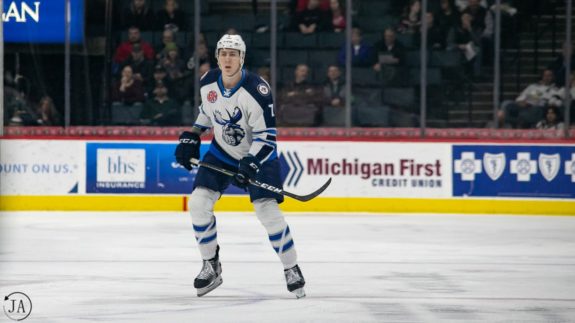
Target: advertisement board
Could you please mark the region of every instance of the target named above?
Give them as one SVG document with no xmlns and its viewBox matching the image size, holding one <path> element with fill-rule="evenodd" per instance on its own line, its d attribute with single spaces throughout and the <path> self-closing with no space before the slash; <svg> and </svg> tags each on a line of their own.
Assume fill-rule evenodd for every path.
<svg viewBox="0 0 575 323">
<path fill-rule="evenodd" d="M 84 161 L 85 143 L 80 141 L 58 141 L 2 140 L 0 144 L 0 189 L 1 195 L 55 195 L 78 194 L 84 192 L 85 165 Z"/>
<path fill-rule="evenodd" d="M 452 173 L 450 160 L 451 154 L 451 144 L 436 143 L 432 144 L 406 143 L 353 142 L 287 142 L 279 144 L 280 161 L 284 178 L 284 189 L 303 194 L 314 190 L 329 178 L 333 178 L 332 184 L 321 196 L 344 197 L 451 197 Z"/>
<path fill-rule="evenodd" d="M 453 167 L 454 175 L 453 196 L 506 197 L 555 198 L 575 198 L 575 146 L 560 146 L 548 145 L 544 146 L 530 145 L 453 145 Z"/>
<path fill-rule="evenodd" d="M 65 43 L 65 26 L 66 0 L 8 0 L 3 2 L 3 10 L 2 17 L 4 32 L 4 41 L 7 43 Z M 82 43 L 84 35 L 84 0 L 70 0 L 70 39 L 71 43 Z"/>
<path fill-rule="evenodd" d="M 176 144 L 172 143 L 128 143 L 88 142 L 86 148 L 86 192 L 112 194 L 124 193 L 141 194 L 191 194 L 194 180 L 198 169 L 196 168 L 189 172 L 176 163 L 174 155 Z M 245 192 L 231 185 L 225 193 L 232 194 L 242 194 Z M 201 148 L 202 157 L 208 149 L 210 143 L 204 143 Z"/>
</svg>

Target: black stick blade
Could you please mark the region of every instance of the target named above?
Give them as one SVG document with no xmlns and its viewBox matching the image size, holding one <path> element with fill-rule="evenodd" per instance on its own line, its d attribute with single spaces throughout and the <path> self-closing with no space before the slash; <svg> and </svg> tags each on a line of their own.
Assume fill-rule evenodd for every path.
<svg viewBox="0 0 575 323">
<path fill-rule="evenodd" d="M 307 195 L 303 195 L 303 196 L 284 191 L 283 194 L 290 197 L 300 201 L 305 202 L 313 199 L 318 196 L 324 191 L 325 191 L 330 184 L 331 184 L 332 178 L 330 177 L 320 188 L 313 192 Z"/>
</svg>

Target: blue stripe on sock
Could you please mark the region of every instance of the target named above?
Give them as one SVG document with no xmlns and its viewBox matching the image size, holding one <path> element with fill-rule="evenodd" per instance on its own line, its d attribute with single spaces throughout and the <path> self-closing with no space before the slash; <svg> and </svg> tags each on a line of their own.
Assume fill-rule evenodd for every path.
<svg viewBox="0 0 575 323">
<path fill-rule="evenodd" d="M 294 244 L 293 240 L 291 240 L 288 242 L 283 246 L 282 253 L 284 253 L 290 249 Z M 280 248 L 278 247 L 273 247 L 277 254 L 278 253 L 279 253 Z"/>
<path fill-rule="evenodd" d="M 216 224 L 216 219 L 214 216 L 212 222 L 204 226 L 201 226 L 193 225 L 194 230 L 197 232 L 203 232 L 207 230 L 211 230 Z"/>
<path fill-rule="evenodd" d="M 285 230 L 285 236 L 290 233 L 289 226 L 281 232 L 276 234 L 270 235 L 269 236 L 270 241 L 275 241 L 281 239 L 283 233 Z"/>
<path fill-rule="evenodd" d="M 217 236 L 217 232 L 212 235 L 208 237 L 205 237 L 198 242 L 200 244 L 206 244 L 214 240 Z"/>
</svg>

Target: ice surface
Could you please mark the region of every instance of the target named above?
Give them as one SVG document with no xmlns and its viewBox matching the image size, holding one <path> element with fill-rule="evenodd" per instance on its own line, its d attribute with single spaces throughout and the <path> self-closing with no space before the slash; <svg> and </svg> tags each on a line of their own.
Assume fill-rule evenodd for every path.
<svg viewBox="0 0 575 323">
<path fill-rule="evenodd" d="M 17 291 L 26 293 L 33 301 L 33 313 L 24 322 L 419 322 L 575 322 L 575 217 L 432 215 L 299 214 L 286 215 L 299 255 L 301 269 L 307 281 L 306 298 L 298 300 L 286 289 L 282 267 L 268 241 L 264 229 L 252 214 L 218 213 L 218 234 L 224 284 L 203 298 L 197 298 L 192 281 L 202 266 L 188 213 L 75 213 L 21 212 L 0 214 L 0 292 L 2 296 Z M 10 321 L 0 312 L 0 322 Z"/>
</svg>

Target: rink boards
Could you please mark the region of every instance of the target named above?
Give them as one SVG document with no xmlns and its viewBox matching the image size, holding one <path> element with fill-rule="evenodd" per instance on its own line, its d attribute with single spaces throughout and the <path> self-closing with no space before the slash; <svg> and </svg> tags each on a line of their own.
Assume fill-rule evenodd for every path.
<svg viewBox="0 0 575 323">
<path fill-rule="evenodd" d="M 319 197 L 309 202 L 303 203 L 288 199 L 281 205 L 285 211 L 366 212 L 411 212 L 575 215 L 575 144 L 445 142 L 341 141 L 281 141 L 278 150 L 285 190 L 300 194 L 306 194 L 321 186 L 329 177 L 333 179 L 331 186 Z M 174 162 L 175 143 L 166 141 L 10 140 L 0 142 L 0 210 L 97 210 L 168 211 L 187 210 L 187 200 L 197 171 L 188 172 Z M 232 186 L 216 205 L 216 210 L 235 211 L 251 211 L 252 207 L 243 191 Z M 209 148 L 207 143 L 202 146 L 202 154 Z"/>
</svg>

